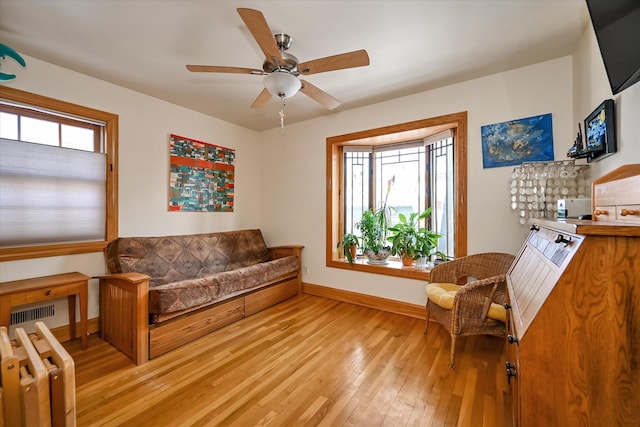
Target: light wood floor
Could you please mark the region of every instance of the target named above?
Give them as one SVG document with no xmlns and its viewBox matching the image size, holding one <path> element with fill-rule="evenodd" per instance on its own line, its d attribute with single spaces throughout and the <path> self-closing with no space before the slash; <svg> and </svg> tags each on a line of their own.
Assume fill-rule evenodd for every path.
<svg viewBox="0 0 640 427">
<path fill-rule="evenodd" d="M 111 346 L 92 334 L 87 350 L 81 350 L 79 339 L 64 344 L 76 363 L 77 425 L 179 426 L 195 425 L 272 426 L 316 425 L 329 426 L 511 426 L 509 398 L 504 365 L 505 340 L 486 336 L 459 338 L 455 371 L 448 368 L 450 338 L 439 324 L 432 323 L 425 337 L 424 321 L 314 296 L 304 295 L 292 299 L 222 329 L 137 367 Z"/>
</svg>

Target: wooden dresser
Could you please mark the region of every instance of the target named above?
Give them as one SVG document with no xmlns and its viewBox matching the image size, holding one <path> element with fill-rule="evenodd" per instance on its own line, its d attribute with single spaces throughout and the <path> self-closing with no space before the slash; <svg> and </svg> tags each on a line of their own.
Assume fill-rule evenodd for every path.
<svg viewBox="0 0 640 427">
<path fill-rule="evenodd" d="M 629 165 L 594 182 L 594 206 L 612 206 L 606 220 L 582 221 L 556 221 L 534 220 L 529 235 L 507 275 L 510 310 L 509 315 L 506 371 L 511 386 L 514 426 L 640 426 L 640 222 L 637 214 L 629 214 L 640 191 L 637 178 L 626 179 L 640 174 L 640 165 Z M 621 196 L 612 200 L 598 199 L 598 186 L 603 184 L 615 189 Z M 620 180 L 619 185 L 633 185 L 622 191 L 612 182 Z M 626 209 L 625 215 L 620 215 L 621 209 Z"/>
</svg>

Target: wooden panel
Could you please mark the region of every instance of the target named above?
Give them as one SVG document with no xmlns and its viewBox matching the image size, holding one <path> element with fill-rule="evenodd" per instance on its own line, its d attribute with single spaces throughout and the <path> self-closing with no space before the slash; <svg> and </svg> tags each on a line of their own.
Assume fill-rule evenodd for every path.
<svg viewBox="0 0 640 427">
<path fill-rule="evenodd" d="M 244 316 L 244 298 L 240 297 L 223 303 L 170 320 L 149 328 L 149 354 L 150 358 L 156 357 L 195 339 L 199 338 L 213 331 L 243 318 Z"/>
<path fill-rule="evenodd" d="M 597 205 L 594 209 L 594 220 L 609 220 L 613 221 L 616 217 L 616 211 L 615 206 L 607 206 Z"/>
<path fill-rule="evenodd" d="M 613 172 L 598 179 L 593 181 L 593 196 L 595 205 L 618 205 L 623 203 L 628 204 L 640 204 L 640 193 L 638 190 L 640 187 L 640 164 L 634 165 L 626 165 Z"/>
<path fill-rule="evenodd" d="M 508 341 L 506 350 L 507 354 L 507 361 L 508 365 L 505 367 L 507 370 L 507 379 L 510 391 L 511 391 L 512 411 L 512 421 L 514 426 L 517 426 L 520 418 L 520 403 L 518 377 L 520 366 L 518 344 L 517 342 L 509 343 Z M 507 336 L 514 334 L 515 330 L 513 326 L 513 319 L 511 316 L 507 324 Z"/>
<path fill-rule="evenodd" d="M 555 230 L 544 228 L 532 230 L 517 260 L 508 273 L 508 289 L 512 297 L 512 310 L 514 314 L 514 328 L 518 337 L 523 337 L 531 323 L 554 287 L 562 270 L 572 258 L 582 242 L 582 237 Z M 554 243 L 560 234 L 570 243 Z"/>
<path fill-rule="evenodd" d="M 305 283 L 303 286 L 303 293 L 322 297 L 354 304 L 377 309 L 384 311 L 408 316 L 420 319 L 426 319 L 426 311 L 425 306 L 421 305 L 412 304 L 400 301 L 383 298 L 339 289 L 323 286 Z"/>
<path fill-rule="evenodd" d="M 128 356 L 133 358 L 135 351 L 134 335 L 135 319 L 135 294 L 116 286 L 111 286 L 105 283 L 101 288 L 101 311 L 102 325 L 101 332 L 103 338 Z"/>
<path fill-rule="evenodd" d="M 17 343 L 25 352 L 27 356 L 26 360 L 21 362 L 21 373 L 28 367 L 28 374 L 22 377 L 32 384 L 28 387 L 24 388 L 24 392 L 35 399 L 36 407 L 27 407 L 28 411 L 25 412 L 25 416 L 33 417 L 34 425 L 46 427 L 50 425 L 50 401 L 48 372 L 38 353 L 23 328 L 15 328 L 15 338 Z M 33 389 L 33 394 L 30 393 Z"/>
<path fill-rule="evenodd" d="M 633 205 L 616 205 L 616 220 L 623 223 L 636 224 L 640 225 L 640 204 Z"/>
<path fill-rule="evenodd" d="M 40 418 L 39 420 L 40 412 L 38 409 L 39 401 L 39 397 L 37 385 L 35 379 L 31 377 L 32 378 L 24 378 L 20 380 L 21 398 L 20 407 L 23 415 L 22 422 L 24 427 L 40 427 Z"/>
<path fill-rule="evenodd" d="M 3 282 L 0 288 L 0 295 L 8 294 L 20 291 L 44 288 L 63 285 L 72 283 L 88 281 L 90 277 L 80 273 L 74 272 L 72 273 L 67 273 L 20 280 L 7 282 Z"/>
<path fill-rule="evenodd" d="M 640 411 L 640 371 L 636 368 L 640 361 L 640 318 L 637 314 L 640 304 L 640 291 L 636 283 L 640 274 L 640 241 L 637 230 L 629 236 L 621 236 L 630 226 L 603 225 L 597 226 L 548 221 L 536 221 L 541 227 L 539 232 L 532 231 L 508 277 L 509 299 L 514 310 L 510 312 L 512 327 L 517 343 L 508 346 L 508 361 L 516 366 L 517 377 L 511 380 L 515 425 L 536 427 L 543 425 L 636 425 Z M 571 244 L 561 247 L 571 253 L 558 252 L 558 244 L 547 241 L 558 233 L 571 240 Z M 580 235 L 565 233 L 570 228 L 587 232 Z"/>
<path fill-rule="evenodd" d="M 149 276 L 137 273 L 123 273 L 98 277 L 100 281 L 100 298 L 101 328 L 103 338 L 127 355 L 137 364 L 145 363 L 148 359 L 148 298 Z"/>
<path fill-rule="evenodd" d="M 65 408 L 65 395 L 63 375 L 63 372 L 61 368 L 49 369 L 49 377 L 51 400 L 51 421 L 52 427 L 64 427 L 66 415 Z"/>
<path fill-rule="evenodd" d="M 61 285 L 63 286 L 50 287 L 23 292 L 12 296 L 11 301 L 12 305 L 22 305 L 49 299 L 58 298 L 69 295 L 74 288 L 72 285 Z"/>
<path fill-rule="evenodd" d="M 52 407 L 52 423 L 54 426 L 59 425 L 64 425 L 68 427 L 72 427 L 76 425 L 76 408 L 75 365 L 73 359 L 63 346 L 59 342 L 43 322 L 36 322 L 34 326 L 36 335 L 48 345 L 50 351 L 47 355 L 55 365 L 59 374 L 58 377 L 50 372 L 50 376 L 53 407 L 55 401 L 59 408 L 61 405 L 63 418 L 62 424 L 58 424 L 61 420 L 53 417 L 54 412 L 54 408 Z M 53 397 L 59 397 L 58 395 L 54 396 L 54 386 L 62 393 L 62 402 L 59 398 L 56 402 Z"/>
<path fill-rule="evenodd" d="M 298 280 L 290 280 L 252 293 L 245 296 L 245 316 L 249 316 L 275 304 L 298 294 Z"/>
<path fill-rule="evenodd" d="M 0 326 L 0 375 L 2 392 L 3 396 L 2 404 L 6 409 L 3 415 L 3 422 L 5 426 L 13 427 L 22 425 L 22 413 L 20 403 L 20 382 L 18 357 L 15 355 L 8 336 L 8 331 L 6 327 Z M 7 410 L 12 407 L 14 410 Z"/>
</svg>

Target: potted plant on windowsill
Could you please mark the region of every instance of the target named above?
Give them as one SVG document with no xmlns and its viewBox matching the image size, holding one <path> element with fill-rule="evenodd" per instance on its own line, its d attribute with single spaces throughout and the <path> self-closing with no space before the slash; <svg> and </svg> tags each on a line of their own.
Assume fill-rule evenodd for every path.
<svg viewBox="0 0 640 427">
<path fill-rule="evenodd" d="M 363 253 L 367 256 L 369 264 L 386 264 L 391 251 L 387 243 L 388 219 L 386 211 L 386 206 L 384 206 L 377 210 L 369 209 L 363 212 L 362 218 L 360 222 L 356 224 L 357 228 L 362 232 L 362 243 Z"/>
<path fill-rule="evenodd" d="M 399 221 L 396 225 L 389 227 L 390 236 L 388 240 L 392 243 L 391 250 L 392 254 L 402 257 L 403 265 L 408 266 L 412 265 L 414 261 L 422 256 L 428 256 L 437 244 L 437 239 L 441 236 L 424 227 L 420 227 L 420 223 L 430 215 L 432 208 L 430 207 L 422 212 L 411 212 L 408 217 L 400 212 L 398 215 Z"/>
<path fill-rule="evenodd" d="M 444 257 L 446 260 L 446 255 L 439 251 L 435 251 L 438 241 L 441 236 L 425 228 L 420 228 L 416 236 L 416 250 L 414 256 L 416 269 L 427 269 L 432 254 L 435 253 L 440 257 Z"/>
<path fill-rule="evenodd" d="M 342 249 L 345 257 L 349 263 L 349 264 L 353 264 L 354 259 L 356 258 L 357 248 L 360 245 L 358 237 L 355 234 L 347 233 L 343 237 L 342 241 L 338 242 L 337 247 Z"/>
</svg>

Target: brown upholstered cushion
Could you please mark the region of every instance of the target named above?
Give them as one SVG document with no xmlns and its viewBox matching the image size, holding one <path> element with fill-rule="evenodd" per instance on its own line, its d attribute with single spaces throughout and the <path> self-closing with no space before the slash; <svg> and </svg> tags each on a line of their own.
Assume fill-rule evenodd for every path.
<svg viewBox="0 0 640 427">
<path fill-rule="evenodd" d="M 299 268 L 299 259 L 294 256 L 288 256 L 270 261 L 194 279 L 185 280 L 156 286 L 149 289 L 149 313 L 154 314 L 165 314 L 200 306 L 230 295 L 265 284 L 273 283 L 284 276 L 293 276 Z"/>
<path fill-rule="evenodd" d="M 285 257 L 271 260 L 260 229 L 202 234 L 156 237 L 139 237 L 119 238 L 109 244 L 106 251 L 108 269 L 110 273 L 138 272 L 150 276 L 149 293 L 149 310 L 151 314 L 165 314 L 189 309 L 207 304 L 229 295 L 258 286 L 274 282 L 284 277 L 295 275 L 299 267 L 300 260 L 294 256 Z"/>
<path fill-rule="evenodd" d="M 151 276 L 150 287 L 208 276 L 220 272 L 228 271 L 269 260 L 269 252 L 259 229 L 247 230 L 202 234 L 155 237 L 131 237 L 119 238 L 110 243 L 107 249 L 107 266 L 110 273 L 137 272 Z"/>
</svg>

